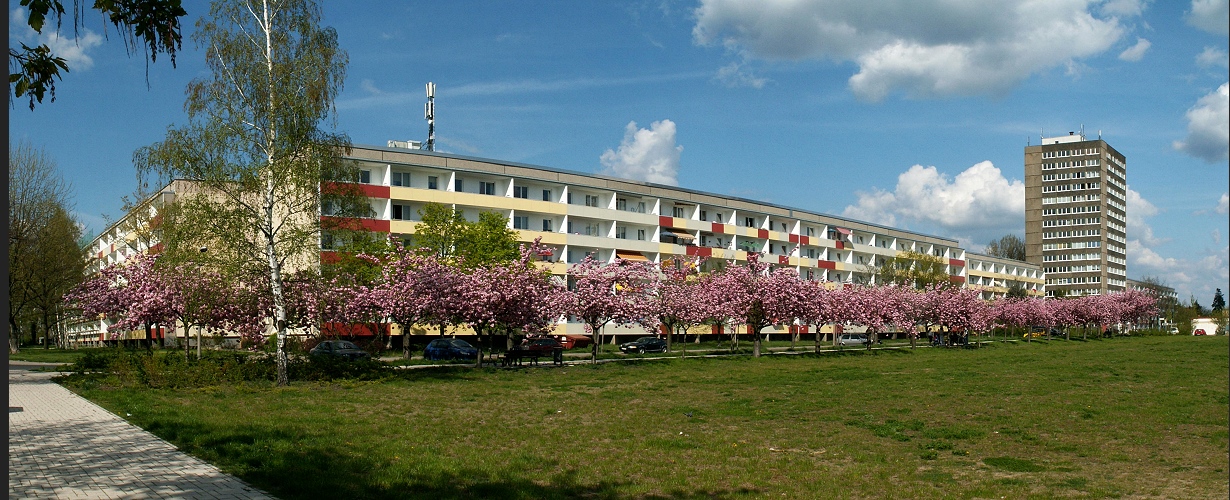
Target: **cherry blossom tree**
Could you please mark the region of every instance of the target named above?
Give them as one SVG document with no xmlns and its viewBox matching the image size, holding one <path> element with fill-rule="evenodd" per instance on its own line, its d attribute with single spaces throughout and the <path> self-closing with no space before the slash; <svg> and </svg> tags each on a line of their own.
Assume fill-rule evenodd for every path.
<svg viewBox="0 0 1230 500">
<path fill-rule="evenodd" d="M 652 321 L 654 309 L 653 301 L 658 281 L 657 270 L 651 263 L 616 259 L 612 264 L 603 264 L 588 256 L 582 262 L 572 265 L 568 273 L 574 284 L 570 291 L 566 311 L 584 322 L 593 337 L 593 363 L 597 361 L 600 330 L 607 324 L 612 322 L 620 325 L 643 324 Z"/>
<path fill-rule="evenodd" d="M 731 265 L 716 273 L 710 285 L 712 295 L 734 320 L 747 327 L 754 340 L 753 356 L 758 357 L 761 351 L 762 329 L 772 325 L 790 322 L 804 314 L 793 299 L 797 294 L 781 291 L 790 289 L 799 282 L 797 272 L 789 268 L 778 268 L 769 273 L 767 264 L 760 262 L 757 254 L 750 253 L 746 265 Z"/>
<path fill-rule="evenodd" d="M 673 336 L 683 333 L 685 345 L 683 355 L 686 356 L 686 335 L 688 329 L 703 322 L 705 318 L 698 295 L 702 291 L 700 270 L 703 259 L 687 259 L 676 257 L 663 261 L 660 266 L 661 279 L 654 302 L 654 311 L 657 322 L 666 328 L 667 350 L 671 352 Z"/>
<path fill-rule="evenodd" d="M 403 356 L 408 359 L 410 355 L 409 339 L 412 326 L 419 323 L 429 323 L 439 325 L 440 335 L 444 335 L 446 325 L 456 321 L 460 314 L 462 277 L 456 268 L 448 265 L 429 253 L 421 250 L 409 251 L 399 246 L 383 267 L 381 280 L 369 290 L 369 297 L 383 314 L 401 326 L 403 333 Z"/>
<path fill-rule="evenodd" d="M 510 263 L 492 263 L 472 269 L 460 278 L 461 290 L 461 318 L 474 329 L 479 338 L 479 349 L 485 336 L 490 344 L 490 336 L 500 329 L 510 335 L 514 332 L 533 333 L 545 333 L 551 330 L 566 305 L 563 287 L 553 282 L 549 273 L 533 264 L 534 259 L 542 250 L 541 240 L 537 239 L 530 245 L 521 245 L 519 259 Z M 481 351 L 476 360 L 476 367 L 482 367 Z"/>
</svg>

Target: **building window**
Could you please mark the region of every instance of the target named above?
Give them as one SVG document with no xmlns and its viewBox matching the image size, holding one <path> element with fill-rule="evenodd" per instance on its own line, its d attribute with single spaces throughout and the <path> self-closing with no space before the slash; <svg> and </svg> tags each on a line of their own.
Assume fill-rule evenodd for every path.
<svg viewBox="0 0 1230 500">
<path fill-rule="evenodd" d="M 513 190 L 515 198 L 528 199 L 528 187 L 522 186 L 514 186 Z"/>
<path fill-rule="evenodd" d="M 675 206 L 673 209 L 673 217 L 680 218 L 685 218 L 685 211 L 683 207 Z"/>
<path fill-rule="evenodd" d="M 455 179 L 454 186 L 454 191 L 457 192 L 463 192 L 463 180 L 458 178 L 459 179 Z"/>
<path fill-rule="evenodd" d="M 410 186 L 410 173 L 395 172 L 392 173 L 391 184 L 393 186 Z"/>
<path fill-rule="evenodd" d="M 621 239 L 627 239 L 627 228 L 622 226 L 616 227 L 616 238 Z"/>
<path fill-rule="evenodd" d="M 324 231 L 321 235 L 321 248 L 327 250 L 333 248 L 334 244 L 334 238 L 332 234 Z"/>
<path fill-rule="evenodd" d="M 553 227 L 552 220 L 548 219 L 544 219 L 542 222 L 542 231 L 547 232 L 553 232 L 552 225 Z"/>
<path fill-rule="evenodd" d="M 617 201 L 616 208 L 617 210 L 626 211 L 627 209 L 627 200 L 623 198 L 618 198 Z"/>
<path fill-rule="evenodd" d="M 434 176 L 428 176 L 428 189 L 434 189 L 432 190 L 438 189 L 438 177 Z"/>
<path fill-rule="evenodd" d="M 705 210 L 701 210 L 700 213 L 700 220 L 702 221 L 706 221 L 708 220 L 707 211 Z"/>
<path fill-rule="evenodd" d="M 547 189 L 543 189 L 545 190 L 542 190 L 542 201 L 552 201 L 551 190 Z"/>
<path fill-rule="evenodd" d="M 755 221 L 753 217 L 745 217 L 744 224 L 745 227 L 755 227 Z"/>
<path fill-rule="evenodd" d="M 528 230 L 529 227 L 528 222 L 528 216 L 515 216 L 513 219 L 513 223 L 514 229 L 523 230 Z"/>
<path fill-rule="evenodd" d="M 646 208 L 645 203 L 645 202 L 641 201 L 643 202 L 638 202 L 637 208 L 637 212 L 640 213 L 645 213 Z"/>
<path fill-rule="evenodd" d="M 490 195 L 495 195 L 495 183 L 491 182 L 479 182 L 479 194 Z"/>
<path fill-rule="evenodd" d="M 717 213 L 715 219 L 716 222 L 720 224 L 721 223 L 723 223 L 723 214 L 721 213 Z"/>
<path fill-rule="evenodd" d="M 397 220 L 403 220 L 403 206 L 395 204 L 392 207 L 392 219 Z"/>
<path fill-rule="evenodd" d="M 359 177 L 358 182 L 366 184 L 371 184 L 371 172 L 368 170 L 361 170 L 359 173 Z"/>
<path fill-rule="evenodd" d="M 599 207 L 599 197 L 595 195 L 585 195 L 585 206 L 592 207 Z"/>
<path fill-rule="evenodd" d="M 637 239 L 643 242 L 646 238 L 646 231 L 643 229 L 638 229 L 637 232 Z"/>
</svg>

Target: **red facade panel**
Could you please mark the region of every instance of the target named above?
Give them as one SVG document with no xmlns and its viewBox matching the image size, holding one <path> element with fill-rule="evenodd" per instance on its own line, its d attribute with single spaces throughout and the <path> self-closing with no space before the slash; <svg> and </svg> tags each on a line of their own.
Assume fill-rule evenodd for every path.
<svg viewBox="0 0 1230 500">
<path fill-rule="evenodd" d="M 321 219 L 322 222 L 331 222 L 352 227 L 356 224 L 366 230 L 376 232 L 382 232 L 386 233 L 390 232 L 390 221 L 386 220 L 373 219 L 343 218 L 338 217 L 322 216 Z"/>
<path fill-rule="evenodd" d="M 965 265 L 965 261 L 957 259 L 950 259 L 949 261 L 949 265 L 957 267 L 964 267 Z"/>
<path fill-rule="evenodd" d="M 764 229 L 759 229 L 758 232 L 758 238 L 764 239 L 768 239 L 769 237 L 769 231 Z"/>
<path fill-rule="evenodd" d="M 835 262 L 830 261 L 819 260 L 817 263 L 817 267 L 830 270 L 835 270 Z"/>
<path fill-rule="evenodd" d="M 843 242 L 839 241 L 835 241 L 835 245 L 837 249 L 844 249 L 845 247 Z"/>
<path fill-rule="evenodd" d="M 788 265 L 789 263 L 789 256 L 783 256 L 778 256 L 778 263 L 782 265 Z"/>
<path fill-rule="evenodd" d="M 788 241 L 791 243 L 799 243 L 800 241 L 800 235 L 790 234 L 788 237 Z"/>
<path fill-rule="evenodd" d="M 673 218 L 665 216 L 659 216 L 659 222 L 660 226 L 665 227 L 669 227 L 667 228 L 673 227 Z"/>
<path fill-rule="evenodd" d="M 714 233 L 724 233 L 724 226 L 723 224 L 715 222 L 711 224 L 711 231 Z"/>
</svg>

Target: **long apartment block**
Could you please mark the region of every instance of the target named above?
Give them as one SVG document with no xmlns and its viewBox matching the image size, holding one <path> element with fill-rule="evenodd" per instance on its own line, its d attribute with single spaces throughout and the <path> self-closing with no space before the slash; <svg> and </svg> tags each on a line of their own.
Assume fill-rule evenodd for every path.
<svg viewBox="0 0 1230 500">
<path fill-rule="evenodd" d="M 617 258 L 660 262 L 673 256 L 698 256 L 739 261 L 756 252 L 773 264 L 795 267 L 803 277 L 814 280 L 875 283 L 870 268 L 907 250 L 941 257 L 954 282 L 966 281 L 965 251 L 953 240 L 783 206 L 669 186 L 502 161 L 399 148 L 355 146 L 349 157 L 360 163 L 362 188 L 370 198 L 375 217 L 366 223 L 369 228 L 411 241 L 423 207 L 429 202 L 449 205 L 474 221 L 480 211 L 494 211 L 506 216 L 522 242 L 538 238 L 552 249 L 552 273 L 564 275 L 568 264 L 579 262 L 589 255 L 607 263 Z M 333 243 L 327 234 L 322 239 L 322 250 L 329 251 Z"/>
<path fill-rule="evenodd" d="M 1042 145 L 1025 147 L 1026 254 L 1028 262 L 1042 268 L 1046 275 L 1046 295 L 1092 295 L 1124 291 L 1127 277 L 1126 258 L 1126 158 L 1102 139 L 1087 140 L 1083 134 L 1071 133 L 1066 136 L 1042 138 Z"/>
<path fill-rule="evenodd" d="M 696 256 L 744 262 L 751 252 L 776 265 L 794 267 L 803 278 L 840 283 L 876 283 L 870 269 L 909 250 L 942 258 L 953 282 L 980 287 L 985 298 L 1001 296 L 1017 282 L 1032 295 L 1042 294 L 1043 281 L 1038 267 L 1017 261 L 969 254 L 954 240 L 789 207 L 669 186 L 530 165 L 398 147 L 355 146 L 348 158 L 359 163 L 361 189 L 369 198 L 374 217 L 361 220 L 365 227 L 411 243 L 423 208 L 430 202 L 448 205 L 474 221 L 483 210 L 505 215 L 523 243 L 539 238 L 553 251 L 543 264 L 555 274 L 565 275 L 569 264 L 580 262 L 588 255 L 608 263 L 617 258 L 660 262 L 673 256 Z M 132 255 L 159 250 L 158 233 L 149 226 L 164 205 L 199 191 L 192 181 L 175 180 L 94 239 L 89 248 L 95 256 L 95 269 L 121 262 Z M 108 320 L 90 319 L 72 327 L 78 339 L 105 340 Z M 327 233 L 321 235 L 321 258 L 327 260 L 338 243 Z M 124 332 L 121 338 L 144 339 L 144 332 Z M 560 330 L 579 333 L 580 326 L 560 324 Z"/>
</svg>

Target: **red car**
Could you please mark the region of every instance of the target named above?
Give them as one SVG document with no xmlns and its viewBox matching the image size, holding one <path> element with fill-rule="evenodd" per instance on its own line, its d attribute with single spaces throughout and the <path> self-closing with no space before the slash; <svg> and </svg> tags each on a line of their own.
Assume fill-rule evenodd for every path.
<svg viewBox="0 0 1230 500">
<path fill-rule="evenodd" d="M 1203 329 L 1196 329 L 1192 334 L 1198 336 L 1202 336 L 1206 335 L 1206 331 Z"/>
<path fill-rule="evenodd" d="M 517 349 L 534 352 L 542 356 L 551 356 L 555 349 L 564 349 L 564 346 L 559 341 L 554 338 L 546 337 L 531 340 L 527 343 L 522 345 Z"/>
</svg>

